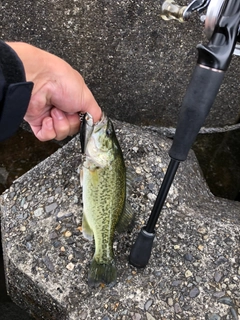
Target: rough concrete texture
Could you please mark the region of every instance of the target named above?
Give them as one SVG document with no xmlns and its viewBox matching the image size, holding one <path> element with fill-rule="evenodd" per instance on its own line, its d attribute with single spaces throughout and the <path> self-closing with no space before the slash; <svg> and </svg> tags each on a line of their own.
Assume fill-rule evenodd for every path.
<svg viewBox="0 0 240 320">
<path fill-rule="evenodd" d="M 136 176 L 129 199 L 131 205 L 136 214 L 134 230 L 121 234 L 116 234 L 114 246 L 118 272 L 117 284 L 111 288 L 102 286 L 96 289 L 89 289 L 87 283 L 87 273 L 94 250 L 93 244 L 83 239 L 81 232 L 81 221 L 82 207 L 78 168 L 81 161 L 79 140 L 78 136 L 43 162 L 14 182 L 12 186 L 0 198 L 1 207 L 2 237 L 8 290 L 12 299 L 30 313 L 37 319 L 77 320 L 82 319 L 130 319 L 134 320 L 183 319 L 196 320 L 237 319 L 240 312 L 240 249 L 239 245 L 240 223 L 240 203 L 217 198 L 211 194 L 202 177 L 194 154 L 190 152 L 189 159 L 180 165 L 156 228 L 156 236 L 150 261 L 145 269 L 139 270 L 128 264 L 130 249 L 140 229 L 146 222 L 152 207 L 169 161 L 168 152 L 171 141 L 153 132 L 120 122 L 115 122 L 116 132 L 122 147 L 127 166 L 135 170 Z"/>
<path fill-rule="evenodd" d="M 0 33 L 1 38 L 18 41 L 26 41 L 58 55 L 66 60 L 83 74 L 87 83 L 101 106 L 112 118 L 137 124 L 161 126 L 175 126 L 181 102 L 197 59 L 196 45 L 207 41 L 203 33 L 203 24 L 196 15 L 190 21 L 183 24 L 177 21 L 163 21 L 160 17 L 162 0 L 45 0 L 39 1 L 15 0 L 1 1 L 0 20 L 1 18 Z M 234 57 L 215 104 L 206 122 L 206 126 L 221 126 L 234 123 L 239 119 L 240 113 L 239 82 L 240 65 L 238 57 Z M 176 3 L 185 4 L 191 2 L 187 0 Z"/>
</svg>

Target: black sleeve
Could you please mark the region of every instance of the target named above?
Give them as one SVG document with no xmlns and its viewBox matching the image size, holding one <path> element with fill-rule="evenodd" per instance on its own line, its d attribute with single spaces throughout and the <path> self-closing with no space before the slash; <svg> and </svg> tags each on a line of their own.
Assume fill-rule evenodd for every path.
<svg viewBox="0 0 240 320">
<path fill-rule="evenodd" d="M 8 45 L 4 42 L 0 40 L 0 141 L 6 139 L 15 133 L 22 121 L 27 109 L 31 96 L 33 86 L 33 82 L 26 82 L 25 71 L 22 63 L 15 51 Z"/>
</svg>

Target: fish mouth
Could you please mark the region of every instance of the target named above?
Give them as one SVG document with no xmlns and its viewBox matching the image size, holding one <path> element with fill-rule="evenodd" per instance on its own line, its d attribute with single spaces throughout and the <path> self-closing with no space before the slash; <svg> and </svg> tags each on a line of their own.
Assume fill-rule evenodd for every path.
<svg viewBox="0 0 240 320">
<path fill-rule="evenodd" d="M 81 115 L 80 135 L 80 140 L 81 150 L 82 154 L 84 154 L 86 149 L 86 146 L 91 135 L 94 127 L 93 120 L 92 116 L 88 113 L 86 113 Z"/>
<path fill-rule="evenodd" d="M 88 113 L 85 113 L 80 115 L 80 123 L 81 121 L 80 128 L 80 140 L 81 150 L 82 154 L 85 154 L 87 144 L 93 132 L 93 130 L 97 128 L 99 130 L 101 129 L 102 125 L 104 125 L 106 118 L 103 112 L 101 118 L 98 123 L 94 123 L 93 121 L 93 117 Z"/>
</svg>

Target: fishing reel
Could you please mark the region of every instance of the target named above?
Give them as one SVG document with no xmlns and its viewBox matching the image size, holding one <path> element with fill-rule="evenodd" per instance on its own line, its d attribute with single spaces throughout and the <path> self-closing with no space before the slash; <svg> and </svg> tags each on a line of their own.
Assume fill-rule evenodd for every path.
<svg viewBox="0 0 240 320">
<path fill-rule="evenodd" d="M 170 20 L 175 19 L 181 22 L 187 21 L 195 11 L 199 14 L 201 20 L 204 24 L 204 31 L 206 36 L 209 41 L 214 33 L 215 28 L 218 24 L 218 22 L 224 9 L 228 2 L 227 0 L 194 0 L 187 6 L 181 6 L 177 4 L 174 0 L 165 0 L 162 5 L 162 13 L 161 17 L 165 20 Z M 233 54 L 240 56 L 240 44 L 237 42 L 234 50 Z M 239 33 L 236 41 L 239 41 L 240 41 Z"/>
</svg>

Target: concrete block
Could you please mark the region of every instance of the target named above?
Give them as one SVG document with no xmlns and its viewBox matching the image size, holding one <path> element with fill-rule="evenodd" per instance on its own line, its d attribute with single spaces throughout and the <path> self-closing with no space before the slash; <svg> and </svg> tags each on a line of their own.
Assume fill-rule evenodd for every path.
<svg viewBox="0 0 240 320">
<path fill-rule="evenodd" d="M 213 197 L 202 177 L 195 155 L 191 151 L 188 159 L 180 166 L 156 227 L 156 236 L 150 261 L 145 269 L 139 270 L 129 265 L 128 260 L 130 249 L 140 229 L 146 222 L 152 208 L 169 161 L 168 152 L 171 141 L 155 133 L 133 125 L 115 121 L 116 132 L 122 147 L 127 166 L 133 168 L 137 176 L 129 200 L 133 209 L 136 213 L 135 224 L 132 231 L 116 235 L 114 245 L 118 274 L 117 284 L 111 288 L 102 286 L 96 289 L 90 289 L 87 284 L 87 273 L 94 249 L 92 243 L 83 239 L 81 232 L 81 222 L 82 206 L 78 167 L 81 162 L 80 145 L 78 136 L 43 162 L 15 181 L 11 187 L 0 198 L 3 250 L 8 291 L 13 301 L 25 309 L 37 319 L 75 320 L 84 319 L 196 319 L 200 320 L 213 319 L 213 315 L 223 317 L 230 313 L 239 311 L 239 284 L 240 278 L 239 257 L 240 203 Z"/>
</svg>

